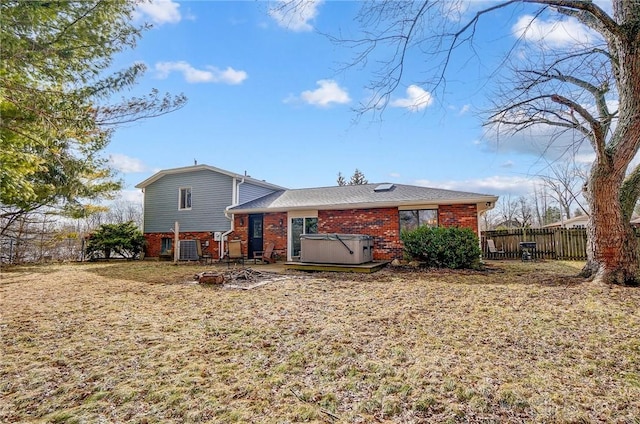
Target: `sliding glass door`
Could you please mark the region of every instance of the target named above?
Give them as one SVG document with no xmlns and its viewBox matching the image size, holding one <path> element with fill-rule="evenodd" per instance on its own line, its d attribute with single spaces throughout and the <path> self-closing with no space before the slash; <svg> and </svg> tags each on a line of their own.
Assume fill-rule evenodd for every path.
<svg viewBox="0 0 640 424">
<path fill-rule="evenodd" d="M 291 260 L 298 260 L 300 256 L 301 245 L 300 236 L 303 234 L 317 234 L 318 222 L 318 217 L 297 217 L 295 218 L 291 218 L 290 225 L 290 244 Z"/>
</svg>

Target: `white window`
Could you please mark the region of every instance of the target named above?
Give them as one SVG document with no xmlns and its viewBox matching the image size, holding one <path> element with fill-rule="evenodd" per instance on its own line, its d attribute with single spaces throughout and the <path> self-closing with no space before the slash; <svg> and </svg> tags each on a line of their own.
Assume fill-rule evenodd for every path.
<svg viewBox="0 0 640 424">
<path fill-rule="evenodd" d="M 186 210 L 191 209 L 192 205 L 192 198 L 191 187 L 184 187 L 179 189 L 179 209 L 182 210 Z"/>
</svg>

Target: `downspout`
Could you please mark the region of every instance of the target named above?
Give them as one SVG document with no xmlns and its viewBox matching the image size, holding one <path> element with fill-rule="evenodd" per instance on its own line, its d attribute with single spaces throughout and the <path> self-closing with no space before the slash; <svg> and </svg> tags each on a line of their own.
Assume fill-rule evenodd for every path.
<svg viewBox="0 0 640 424">
<path fill-rule="evenodd" d="M 142 188 L 141 190 L 143 195 L 142 208 L 142 219 L 141 221 L 142 229 L 141 229 L 144 235 L 145 225 L 145 188 Z"/>
<path fill-rule="evenodd" d="M 233 215 L 229 217 L 228 208 L 239 204 L 239 186 L 245 182 L 245 177 L 238 183 L 236 178 L 234 176 L 233 180 L 232 193 L 232 205 L 226 208 L 224 213 L 226 218 L 230 220 L 230 229 L 222 234 L 220 239 L 219 252 L 219 259 L 223 259 L 224 255 L 224 241 L 227 236 L 234 231 L 234 220 Z"/>
</svg>

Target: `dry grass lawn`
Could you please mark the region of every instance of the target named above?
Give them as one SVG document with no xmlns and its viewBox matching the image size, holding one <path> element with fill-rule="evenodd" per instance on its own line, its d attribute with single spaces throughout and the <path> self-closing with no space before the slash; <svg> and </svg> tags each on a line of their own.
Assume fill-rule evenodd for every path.
<svg viewBox="0 0 640 424">
<path fill-rule="evenodd" d="M 638 423 L 640 415 L 640 289 L 600 286 L 575 279 L 576 266 L 555 262 L 530 263 L 494 262 L 485 272 L 405 271 L 384 270 L 373 275 L 292 273 L 289 279 L 242 291 L 185 283 L 205 267 L 146 262 L 53 265 L 4 269 L 0 281 L 0 422 L 267 423 L 321 422 L 352 423 L 496 422 L 583 423 L 597 422 Z"/>
</svg>

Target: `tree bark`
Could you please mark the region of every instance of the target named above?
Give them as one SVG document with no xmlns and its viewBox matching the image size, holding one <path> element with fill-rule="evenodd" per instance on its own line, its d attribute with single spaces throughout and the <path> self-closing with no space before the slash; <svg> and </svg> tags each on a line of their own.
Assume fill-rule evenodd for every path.
<svg viewBox="0 0 640 424">
<path fill-rule="evenodd" d="M 588 261 L 582 272 L 586 275 L 594 275 L 598 279 L 606 283 L 630 285 L 639 285 L 640 256 L 638 249 L 638 241 L 629 222 L 632 206 L 638 200 L 640 177 L 635 169 L 626 177 L 629 164 L 637 154 L 640 145 L 640 2 L 613 0 L 615 26 L 613 31 L 603 33 L 613 60 L 612 67 L 618 91 L 619 105 L 618 123 L 610 139 L 606 142 L 599 140 L 594 130 L 594 139 L 596 147 L 596 159 L 593 165 L 587 190 L 587 196 L 591 209 L 588 231 Z"/>
<path fill-rule="evenodd" d="M 587 262 L 580 275 L 587 277 L 593 277 L 597 280 L 608 284 L 631 285 L 638 285 L 639 258 L 638 251 L 638 241 L 628 219 L 623 212 L 619 188 L 622 184 L 623 175 L 614 175 L 609 166 L 598 163 L 594 163 L 586 194 L 591 210 L 587 232 Z"/>
</svg>

